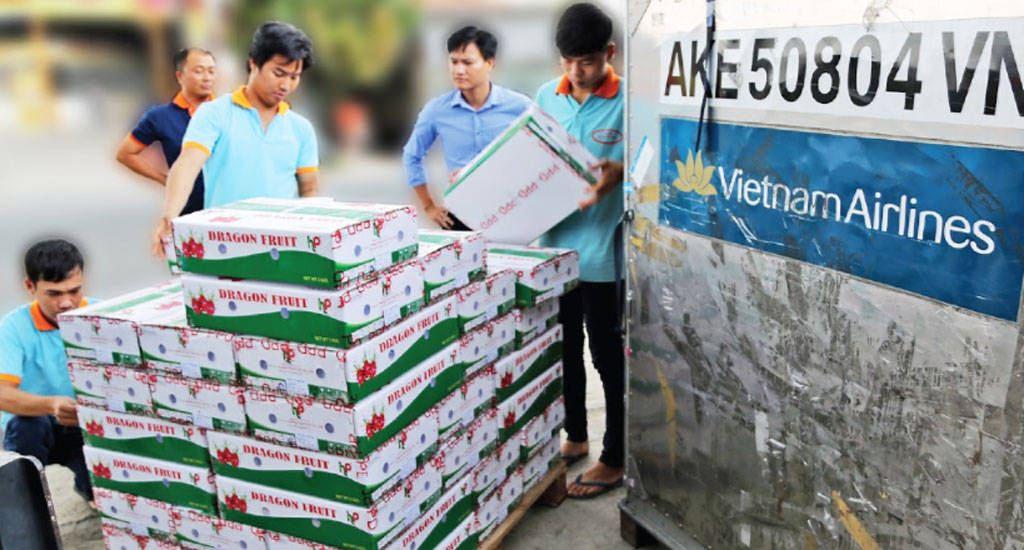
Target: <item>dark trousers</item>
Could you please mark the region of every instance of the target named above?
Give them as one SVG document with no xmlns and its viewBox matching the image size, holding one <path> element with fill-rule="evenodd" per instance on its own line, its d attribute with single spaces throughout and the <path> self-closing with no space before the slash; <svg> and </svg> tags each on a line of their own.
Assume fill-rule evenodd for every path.
<svg viewBox="0 0 1024 550">
<path fill-rule="evenodd" d="M 57 464 L 67 467 L 74 473 L 75 491 L 88 501 L 93 500 L 91 484 L 83 452 L 83 438 L 79 427 L 68 427 L 60 425 L 53 416 L 13 416 L 7 424 L 3 443 L 6 450 L 35 457 L 44 465 Z"/>
<path fill-rule="evenodd" d="M 569 442 L 587 442 L 586 379 L 583 349 L 583 330 L 585 324 L 593 363 L 602 381 L 606 408 L 606 420 L 600 461 L 610 467 L 622 467 L 624 448 L 624 405 L 625 395 L 623 338 L 618 326 L 618 310 L 620 302 L 617 285 L 613 283 L 582 283 L 561 298 L 559 318 L 564 330 L 563 380 L 566 412 L 565 428 Z"/>
</svg>

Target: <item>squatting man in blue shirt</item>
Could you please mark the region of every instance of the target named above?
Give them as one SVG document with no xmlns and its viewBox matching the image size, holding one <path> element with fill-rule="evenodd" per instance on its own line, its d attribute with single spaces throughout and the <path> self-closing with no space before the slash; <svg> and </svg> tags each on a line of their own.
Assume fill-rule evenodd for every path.
<svg viewBox="0 0 1024 550">
<path fill-rule="evenodd" d="M 83 438 L 78 425 L 77 407 L 66 364 L 67 358 L 57 322 L 58 315 L 85 305 L 83 294 L 83 258 L 75 246 L 63 240 L 48 240 L 33 245 L 25 255 L 24 262 L 26 276 L 24 284 L 33 301 L 10 312 L 0 320 L 0 408 L 3 412 L 4 449 L 24 455 L 33 456 L 45 465 L 61 464 L 74 472 L 74 490 L 95 509 L 91 485 L 83 452 Z"/>
<path fill-rule="evenodd" d="M 426 215 L 444 229 L 470 230 L 431 197 L 422 160 L 437 139 L 441 139 L 450 182 L 454 182 L 459 170 L 466 165 L 530 106 L 530 99 L 523 94 L 498 86 L 489 77 L 495 65 L 498 42 L 492 33 L 473 26 L 466 26 L 453 33 L 447 41 L 450 77 L 455 89 L 432 99 L 421 111 L 411 135 L 403 150 L 403 160 L 409 185 L 414 187 Z"/>
</svg>

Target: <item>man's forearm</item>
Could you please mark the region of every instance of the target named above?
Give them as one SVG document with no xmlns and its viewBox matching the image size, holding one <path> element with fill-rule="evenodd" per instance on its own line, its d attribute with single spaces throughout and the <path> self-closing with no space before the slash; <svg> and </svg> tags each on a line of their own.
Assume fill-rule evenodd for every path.
<svg viewBox="0 0 1024 550">
<path fill-rule="evenodd" d="M 424 183 L 424 184 L 413 187 L 420 201 L 423 208 L 426 209 L 430 208 L 434 206 L 434 202 L 431 196 L 428 185 Z"/>
<path fill-rule="evenodd" d="M 0 387 L 0 409 L 11 414 L 19 416 L 46 416 L 54 413 L 55 406 L 53 396 L 40 396 L 25 392 L 15 387 L 9 386 Z"/>
<path fill-rule="evenodd" d="M 313 197 L 318 195 L 318 174 L 314 172 L 312 173 L 301 174 L 297 177 L 298 183 L 299 197 Z"/>
<path fill-rule="evenodd" d="M 134 172 L 142 176 L 152 180 L 162 185 L 166 185 L 167 179 L 167 175 L 153 167 L 139 154 L 123 154 L 118 156 L 117 160 L 122 164 L 130 169 Z"/>
<path fill-rule="evenodd" d="M 173 165 L 168 173 L 163 216 L 167 219 L 177 217 L 185 206 L 206 159 L 206 152 L 192 147 L 184 147 L 177 161 Z"/>
</svg>

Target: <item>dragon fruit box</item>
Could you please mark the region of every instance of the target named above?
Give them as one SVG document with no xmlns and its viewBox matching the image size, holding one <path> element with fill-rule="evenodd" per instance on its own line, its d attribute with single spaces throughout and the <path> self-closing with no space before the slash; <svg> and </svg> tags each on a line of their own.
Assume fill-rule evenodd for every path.
<svg viewBox="0 0 1024 550">
<path fill-rule="evenodd" d="M 216 499 L 213 473 L 207 468 L 194 467 L 171 462 L 104 450 L 86 446 L 83 450 L 93 486 L 148 498 L 209 513 L 216 513 Z"/>
<path fill-rule="evenodd" d="M 485 252 L 486 242 L 482 233 L 436 230 L 419 230 L 419 259 L 424 271 L 425 295 L 428 302 L 434 300 L 483 277 L 485 272 Z"/>
<path fill-rule="evenodd" d="M 206 431 L 195 426 L 179 424 L 156 418 L 120 413 L 80 405 L 78 411 L 79 423 L 82 429 L 85 442 L 90 446 L 125 453 L 201 467 L 209 464 Z"/>
<path fill-rule="evenodd" d="M 283 340 L 346 348 L 423 307 L 423 287 L 422 272 L 417 262 L 411 261 L 385 269 L 340 289 L 325 289 L 248 280 L 244 281 L 188 274 L 181 276 L 185 294 L 187 318 L 191 326 L 234 333 L 247 334 Z"/>
<path fill-rule="evenodd" d="M 180 375 L 191 378 L 214 379 L 224 382 L 232 382 L 237 379 L 233 346 L 233 334 L 190 327 L 187 322 L 183 294 L 175 293 L 158 299 L 148 305 L 162 313 L 140 322 L 138 336 L 144 365 L 148 368 Z"/>
<path fill-rule="evenodd" d="M 184 272 L 329 288 L 339 287 L 366 274 L 381 270 L 416 256 L 418 246 L 415 208 L 403 206 L 283 199 L 258 198 L 246 200 L 180 217 L 172 221 L 179 266 Z"/>
<path fill-rule="evenodd" d="M 510 440 L 514 435 L 518 433 L 534 418 L 542 415 L 544 411 L 562 395 L 562 363 L 558 362 L 519 391 L 503 401 L 498 405 L 499 435 L 499 442 L 503 443 Z"/>
<path fill-rule="evenodd" d="M 563 343 L 563 332 L 562 325 L 557 325 L 526 345 L 520 350 L 498 361 L 495 365 L 495 393 L 498 401 L 503 401 L 522 388 L 531 381 L 562 359 Z"/>
<path fill-rule="evenodd" d="M 151 393 L 156 380 L 156 375 L 145 370 L 113 365 L 100 365 L 88 361 L 71 359 L 66 365 L 72 387 L 79 405 L 120 412 L 127 412 L 145 415 L 153 415 L 153 404 Z"/>
<path fill-rule="evenodd" d="M 522 308 L 535 306 L 545 300 L 559 296 L 575 287 L 578 283 L 579 271 L 579 258 L 576 250 L 493 244 L 487 252 L 488 271 L 493 272 L 503 269 L 509 269 L 515 272 L 517 276 L 515 303 Z"/>
<path fill-rule="evenodd" d="M 515 303 L 516 285 L 516 273 L 508 269 L 495 272 L 489 273 L 482 281 L 472 282 L 468 285 L 457 289 L 459 322 L 462 330 L 466 332 L 511 311 Z"/>
</svg>

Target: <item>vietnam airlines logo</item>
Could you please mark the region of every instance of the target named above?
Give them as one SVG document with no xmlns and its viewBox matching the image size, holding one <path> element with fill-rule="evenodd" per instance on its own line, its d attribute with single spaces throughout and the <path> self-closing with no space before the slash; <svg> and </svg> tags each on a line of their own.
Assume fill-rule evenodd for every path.
<svg viewBox="0 0 1024 550">
<path fill-rule="evenodd" d="M 698 151 L 695 159 L 693 151 L 689 150 L 685 164 L 679 160 L 675 161 L 679 176 L 671 183 L 674 187 L 685 193 L 693 192 L 703 196 L 717 195 L 717 191 L 711 183 L 711 179 L 715 169 L 713 165 L 704 166 L 700 151 Z"/>
</svg>

